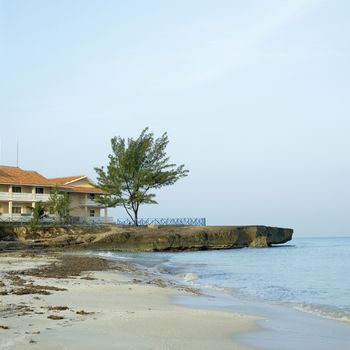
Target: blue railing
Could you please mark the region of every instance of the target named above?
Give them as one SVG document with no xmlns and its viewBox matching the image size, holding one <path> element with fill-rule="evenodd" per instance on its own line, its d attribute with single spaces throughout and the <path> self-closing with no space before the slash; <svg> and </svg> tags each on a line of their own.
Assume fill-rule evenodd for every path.
<svg viewBox="0 0 350 350">
<path fill-rule="evenodd" d="M 142 225 L 140 226 L 147 225 L 180 225 L 201 226 L 206 226 L 206 218 L 140 218 L 142 219 L 138 219 L 138 225 Z M 129 219 L 117 219 L 116 223 L 119 225 L 133 225 L 134 223 Z"/>
</svg>

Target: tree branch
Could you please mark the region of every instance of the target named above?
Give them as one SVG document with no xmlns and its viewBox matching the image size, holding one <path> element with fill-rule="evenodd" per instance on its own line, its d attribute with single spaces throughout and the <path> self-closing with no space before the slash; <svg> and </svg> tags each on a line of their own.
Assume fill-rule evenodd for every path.
<svg viewBox="0 0 350 350">
<path fill-rule="evenodd" d="M 124 208 L 134 224 L 135 224 L 135 220 L 132 216 L 127 208 L 128 207 L 124 204 L 126 203 L 123 203 Z"/>
</svg>

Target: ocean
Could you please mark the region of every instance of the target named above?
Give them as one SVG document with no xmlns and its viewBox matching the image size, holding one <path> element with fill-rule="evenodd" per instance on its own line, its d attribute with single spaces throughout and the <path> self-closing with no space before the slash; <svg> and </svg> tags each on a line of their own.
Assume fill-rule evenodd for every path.
<svg viewBox="0 0 350 350">
<path fill-rule="evenodd" d="M 323 317 L 350 323 L 350 237 L 332 237 L 330 238 L 295 238 L 286 244 L 269 248 L 249 249 L 251 248 L 191 252 L 153 253 L 133 253 L 101 252 L 96 254 L 114 259 L 126 259 L 156 272 L 162 272 L 190 286 L 221 291 L 243 300 L 252 301 L 262 301 L 274 304 L 279 304 Z"/>
<path fill-rule="evenodd" d="M 286 244 L 267 248 L 255 248 L 186 252 L 132 253 L 106 252 L 97 252 L 91 253 L 109 259 L 126 260 L 135 264 L 140 268 L 159 275 L 163 278 L 176 281 L 187 286 L 201 289 L 205 294 L 201 297 L 176 297 L 174 303 L 189 307 L 215 309 L 259 316 L 261 320 L 257 324 L 260 328 L 255 331 L 240 335 L 235 339 L 255 349 L 270 350 L 293 350 L 297 349 L 308 350 L 350 350 L 350 237 L 312 238 L 296 238 Z"/>
</svg>

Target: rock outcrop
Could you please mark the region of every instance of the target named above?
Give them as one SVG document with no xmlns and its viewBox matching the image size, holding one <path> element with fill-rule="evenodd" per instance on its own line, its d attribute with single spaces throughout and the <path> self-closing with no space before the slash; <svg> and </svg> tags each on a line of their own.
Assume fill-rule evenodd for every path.
<svg viewBox="0 0 350 350">
<path fill-rule="evenodd" d="M 252 247 L 266 247 L 276 244 L 282 244 L 292 239 L 293 229 L 264 226 L 164 226 L 138 227 L 122 227 L 114 225 L 98 226 L 43 227 L 34 231 L 27 227 L 0 227 L 0 250 L 5 250 L 8 246 L 15 247 L 17 242 L 18 249 L 29 248 L 65 248 L 98 249 L 124 251 L 175 251 L 221 249 Z"/>
</svg>

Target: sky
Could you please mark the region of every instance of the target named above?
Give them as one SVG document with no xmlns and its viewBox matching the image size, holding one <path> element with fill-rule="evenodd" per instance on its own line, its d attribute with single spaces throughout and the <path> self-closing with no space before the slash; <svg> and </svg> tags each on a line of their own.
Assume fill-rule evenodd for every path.
<svg viewBox="0 0 350 350">
<path fill-rule="evenodd" d="M 0 0 L 0 113 L 1 165 L 16 165 L 16 145 L 19 141 L 19 166 L 24 169 L 33 169 L 48 177 L 54 177 L 84 174 L 95 180 L 94 167 L 105 165 L 110 151 L 110 139 L 114 136 L 137 137 L 146 125 L 159 137 L 165 131 L 169 136 L 168 154 L 173 162 L 186 165 L 191 174 L 173 186 L 156 191 L 159 204 L 141 207 L 140 217 L 206 217 L 208 225 L 235 225 L 256 224 L 294 228 L 297 235 L 350 235 L 350 110 L 350 2 L 346 0 L 190 0 L 146 1 L 70 0 L 52 1 Z M 117 218 L 127 217 L 120 207 L 109 211 Z"/>
</svg>

